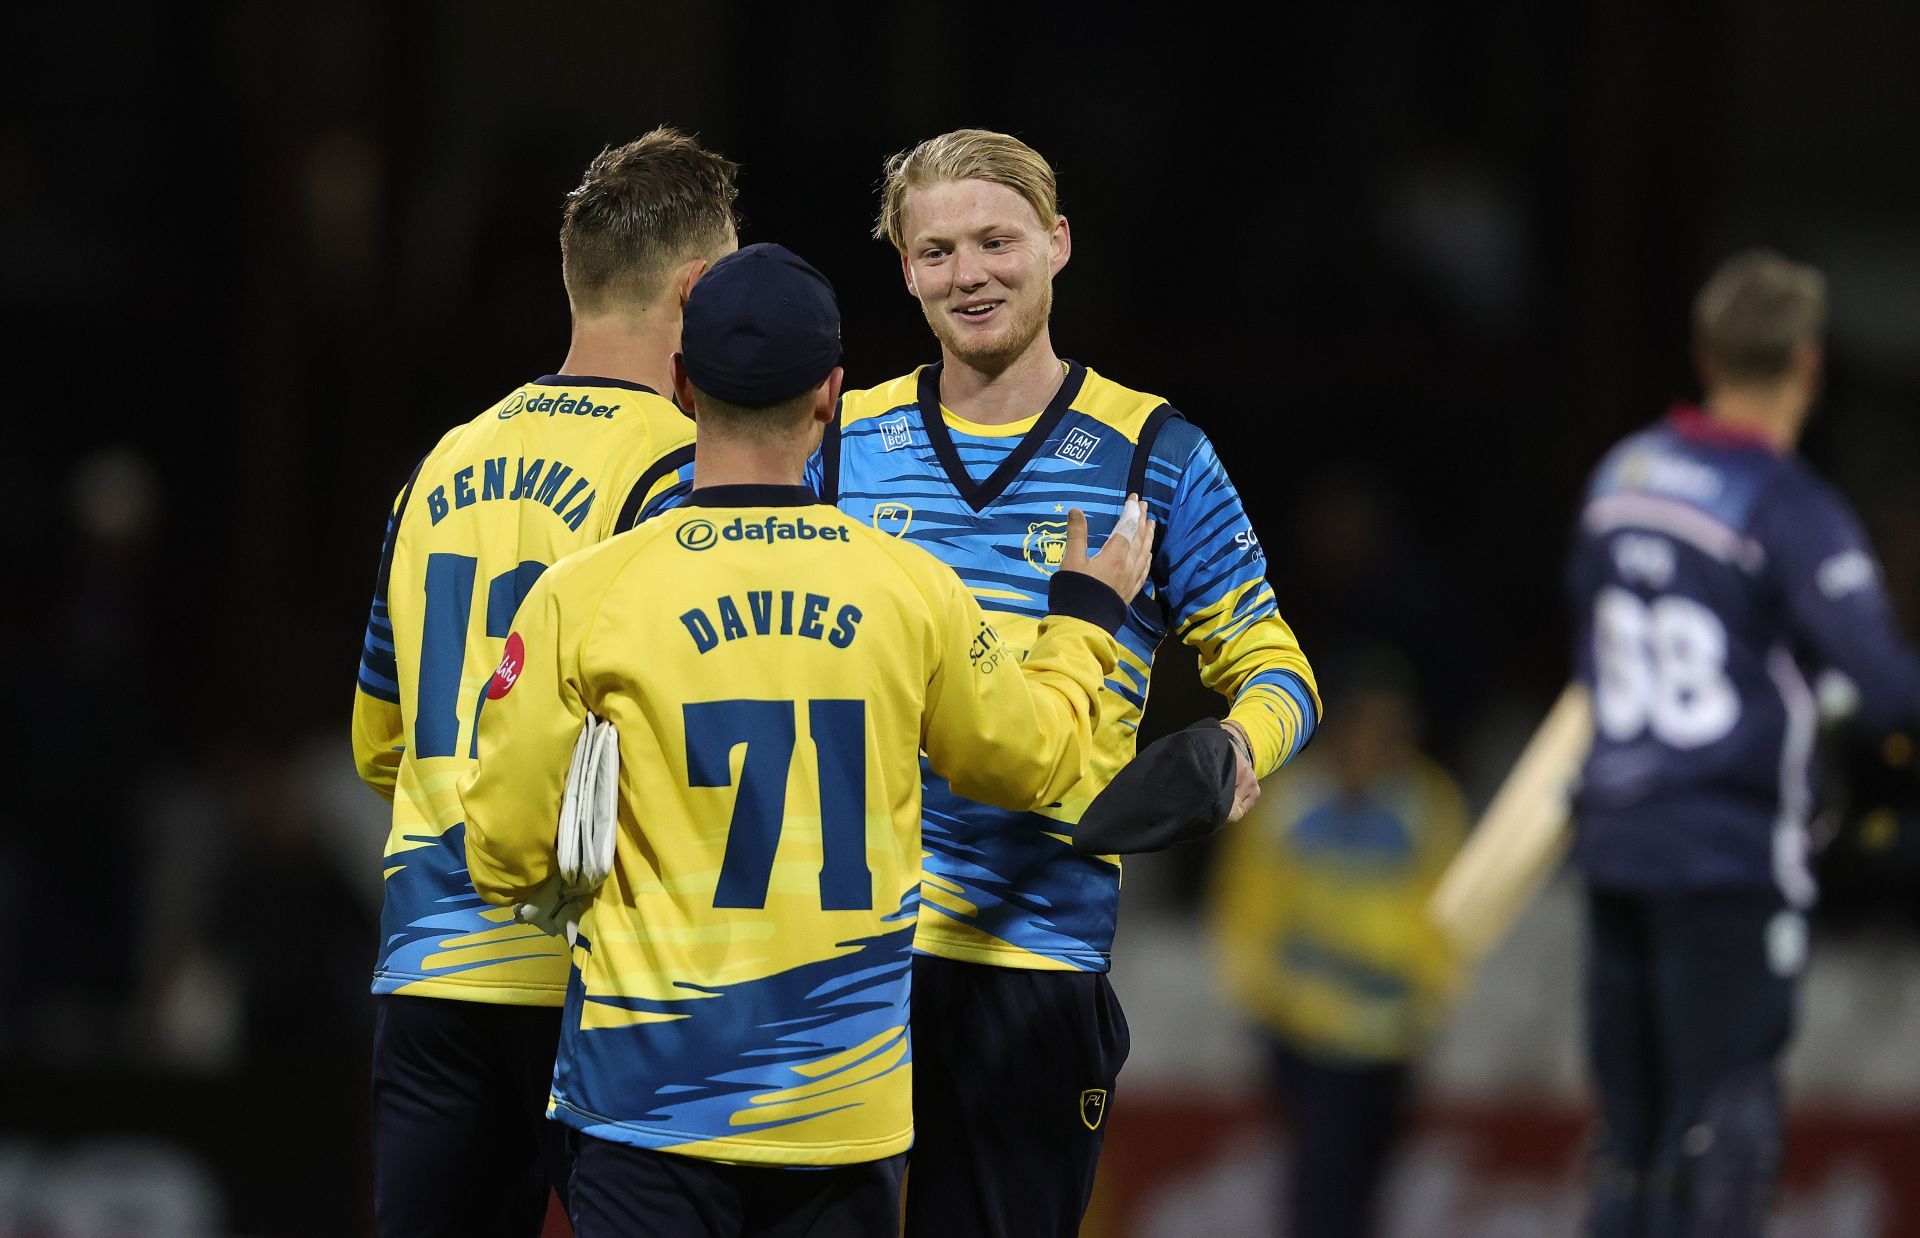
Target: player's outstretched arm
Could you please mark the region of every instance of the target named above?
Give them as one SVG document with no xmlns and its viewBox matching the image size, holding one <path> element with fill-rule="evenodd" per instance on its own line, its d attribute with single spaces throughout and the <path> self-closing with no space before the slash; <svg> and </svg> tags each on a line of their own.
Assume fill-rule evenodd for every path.
<svg viewBox="0 0 1920 1238">
<path fill-rule="evenodd" d="M 1790 483 L 1768 503 L 1759 524 L 1770 574 L 1790 630 L 1803 648 L 1810 650 L 1822 665 L 1841 671 L 1858 691 L 1860 721 L 1877 734 L 1920 725 L 1920 658 L 1904 639 L 1883 584 L 1884 577 L 1863 527 L 1841 497 L 1823 486 Z"/>
<path fill-rule="evenodd" d="M 578 693 L 577 637 L 568 634 L 550 571 L 538 581 L 517 612 L 501 665 L 490 684 L 478 720 L 478 763 L 458 785 L 466 822 L 466 843 L 469 872 L 477 893 L 492 903 L 510 906 L 530 899 L 556 871 L 556 834 L 569 764 L 588 709 Z"/>
<path fill-rule="evenodd" d="M 1167 600 L 1175 631 L 1199 656 L 1201 681 L 1233 702 L 1225 723 L 1236 750 L 1236 774 L 1230 821 L 1242 817 L 1259 794 L 1259 781 L 1301 750 L 1318 723 L 1321 709 L 1314 674 L 1293 632 L 1279 613 L 1265 575 L 1265 559 L 1239 496 L 1210 443 L 1196 430 L 1186 429 L 1184 446 L 1174 432 L 1161 436 L 1171 449 L 1188 450 L 1172 490 L 1164 555 L 1168 565 Z"/>
<path fill-rule="evenodd" d="M 1070 512 L 1066 556 L 1049 589 L 1050 612 L 1025 660 L 1003 643 L 958 577 L 940 565 L 943 613 L 936 615 L 942 648 L 929 688 L 921 741 L 930 763 L 962 796 L 1007 808 L 1029 810 L 1056 802 L 1087 775 L 1104 678 L 1117 666 L 1118 646 L 1113 636 L 1125 619 L 1125 602 L 1115 586 L 1136 592 L 1144 579 L 1153 536 L 1153 522 L 1136 516 L 1133 531 L 1117 530 L 1099 554 L 1088 558 L 1085 514 Z"/>
</svg>

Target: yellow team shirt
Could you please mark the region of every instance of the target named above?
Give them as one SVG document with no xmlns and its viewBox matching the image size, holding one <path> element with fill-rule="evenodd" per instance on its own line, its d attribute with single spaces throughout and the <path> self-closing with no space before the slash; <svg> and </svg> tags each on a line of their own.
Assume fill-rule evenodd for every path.
<svg viewBox="0 0 1920 1238">
<path fill-rule="evenodd" d="M 976 798 L 1025 809 L 1050 802 L 1084 777 L 1117 646 L 1108 631 L 1071 613 L 1117 627 L 1124 611 L 1111 589 L 1069 572 L 1025 662 L 1002 641 L 956 575 L 925 553 L 819 504 L 805 487 L 740 486 L 695 491 L 692 503 L 547 572 L 527 598 L 481 726 L 479 765 L 461 786 L 474 886 L 500 905 L 528 899 L 555 871 L 555 830 L 572 748 L 589 711 L 619 730 L 620 820 L 614 867 L 581 919 L 549 1112 L 567 1125 L 606 1140 L 729 1162 L 824 1166 L 880 1159 L 906 1150 L 913 1130 L 907 988 L 920 882 L 920 753 Z"/>
<path fill-rule="evenodd" d="M 1426 909 L 1433 890 L 1465 837 L 1465 802 L 1456 784 L 1438 765 L 1422 757 L 1357 789 L 1346 786 L 1330 763 L 1310 752 L 1297 762 L 1291 778 L 1270 785 L 1249 815 L 1224 833 L 1213 867 L 1209 915 L 1226 985 L 1235 1003 L 1260 1027 L 1309 1056 L 1342 1063 L 1405 1062 L 1439 1029 L 1459 979 L 1458 966 Z"/>
<path fill-rule="evenodd" d="M 361 778 L 394 803 L 385 854 L 385 891 L 373 991 L 511 1004 L 559 1006 L 566 988 L 567 962 L 562 944 L 481 901 L 467 878 L 463 816 L 454 785 L 476 758 L 475 722 L 516 608 L 547 567 L 684 496 L 690 479 L 694 425 L 675 405 L 646 388 L 607 379 L 552 375 L 527 384 L 446 436 L 421 462 L 390 514 L 353 709 L 353 745 Z"/>
</svg>

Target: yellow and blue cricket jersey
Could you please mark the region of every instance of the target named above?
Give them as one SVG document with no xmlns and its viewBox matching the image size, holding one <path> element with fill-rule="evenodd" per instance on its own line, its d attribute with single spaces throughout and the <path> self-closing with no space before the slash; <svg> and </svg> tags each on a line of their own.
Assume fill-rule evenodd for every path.
<svg viewBox="0 0 1920 1238">
<path fill-rule="evenodd" d="M 1146 590 L 1131 604 L 1088 779 L 1034 814 L 980 804 L 928 769 L 925 793 L 925 880 L 916 949 L 946 958 L 1015 968 L 1106 971 L 1118 912 L 1119 859 L 1080 855 L 1070 844 L 1072 829 L 1087 805 L 1133 754 L 1156 648 L 1170 631 L 1198 651 L 1203 681 L 1233 701 L 1229 717 L 1245 726 L 1262 777 L 1300 750 L 1318 721 L 1320 706 L 1311 669 L 1275 604 L 1260 546 L 1236 492 L 1206 436 L 1158 397 L 1130 390 L 1070 361 L 1058 394 L 1031 420 L 1006 427 L 961 422 L 938 403 L 939 365 L 848 395 L 808 471 L 816 490 L 857 520 L 929 551 L 960 574 L 1005 641 L 1025 649 L 1046 606 L 1046 584 L 1059 566 L 1069 508 L 1085 510 L 1096 548 L 1113 528 L 1128 492 L 1141 494 L 1164 534 Z"/>
<path fill-rule="evenodd" d="M 524 900 L 555 872 L 555 833 L 572 747 L 589 711 L 616 725 L 620 751 L 619 827 L 613 869 L 580 920 L 549 1113 L 592 1137 L 719 1161 L 795 1165 L 851 1164 L 899 1154 L 911 1143 L 910 953 L 920 886 L 920 752 L 974 797 L 1023 807 L 1051 801 L 1084 777 L 1123 608 L 1113 592 L 1084 575 L 1063 576 L 1051 618 L 1023 664 L 953 574 L 924 552 L 849 519 L 800 486 L 732 486 L 695 490 L 690 504 L 556 566 L 534 586 L 516 623 L 480 729 L 479 765 L 461 786 L 474 886 L 492 902 Z"/>
<path fill-rule="evenodd" d="M 691 483 L 693 424 L 675 405 L 645 387 L 606 378 L 550 375 L 523 386 L 473 420 L 450 431 L 418 466 L 390 512 L 364 645 L 352 721 L 356 760 L 362 779 L 393 802 L 392 827 L 385 851 L 385 891 L 373 991 L 497 1003 L 562 1005 L 568 964 L 562 944 L 479 900 L 467 877 L 463 820 L 454 785 L 477 756 L 475 722 L 518 603 L 549 565 L 683 498 Z"/>
<path fill-rule="evenodd" d="M 1465 800 L 1446 771 L 1423 757 L 1358 789 L 1344 785 L 1336 770 L 1308 755 L 1283 783 L 1266 792 L 1248 816 L 1224 833 L 1211 870 L 1209 916 L 1227 988 L 1240 1008 L 1265 1030 L 1312 1057 L 1350 1064 L 1406 1061 L 1439 1029 L 1459 978 L 1458 965 L 1426 910 L 1433 888 L 1465 838 Z"/>
</svg>

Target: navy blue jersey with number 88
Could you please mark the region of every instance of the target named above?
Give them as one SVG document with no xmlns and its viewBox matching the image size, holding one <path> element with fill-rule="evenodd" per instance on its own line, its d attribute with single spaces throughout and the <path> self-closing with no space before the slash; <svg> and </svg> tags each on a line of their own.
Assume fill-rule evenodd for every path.
<svg viewBox="0 0 1920 1238">
<path fill-rule="evenodd" d="M 1578 793 L 1576 860 L 1597 886 L 1639 893 L 1774 887 L 1802 906 L 1815 896 L 1807 861 L 1806 824 L 1813 808 L 1812 761 L 1820 715 L 1812 678 L 1838 670 L 1858 689 L 1863 721 L 1887 729 L 1920 718 L 1920 666 L 1897 633 L 1864 532 L 1842 498 L 1800 461 L 1684 408 L 1618 445 L 1596 470 L 1581 517 L 1570 569 L 1577 675 L 1592 691 L 1596 735 Z"/>
</svg>

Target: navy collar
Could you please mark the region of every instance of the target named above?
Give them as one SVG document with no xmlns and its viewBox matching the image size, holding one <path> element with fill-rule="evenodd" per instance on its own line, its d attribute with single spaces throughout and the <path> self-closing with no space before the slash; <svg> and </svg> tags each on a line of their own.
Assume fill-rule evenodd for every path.
<svg viewBox="0 0 1920 1238">
<path fill-rule="evenodd" d="M 585 375 L 550 374 L 535 379 L 532 385 L 560 386 L 583 386 L 624 389 L 638 392 L 659 395 L 654 389 L 639 383 L 605 377 Z"/>
<path fill-rule="evenodd" d="M 696 488 L 688 495 L 687 504 L 691 506 L 714 507 L 787 507 L 819 505 L 821 501 L 811 488 L 804 485 L 753 484 L 731 484 Z"/>
<path fill-rule="evenodd" d="M 1063 381 L 1041 415 L 1013 450 L 985 480 L 976 484 L 964 466 L 942 417 L 939 390 L 940 362 L 923 367 L 918 375 L 916 398 L 924 432 L 950 482 L 974 511 L 981 511 L 997 499 L 1044 444 L 1080 392 L 1086 372 L 1083 366 L 1069 360 Z"/>
<path fill-rule="evenodd" d="M 1777 455 L 1785 453 L 1756 429 L 1731 424 L 1718 420 L 1708 409 L 1677 400 L 1669 408 L 1668 423 L 1679 436 L 1698 443 L 1728 447 L 1756 448 Z"/>
</svg>

